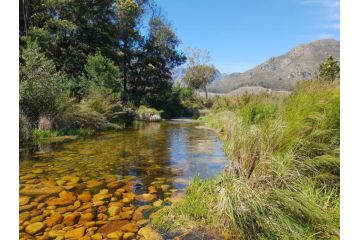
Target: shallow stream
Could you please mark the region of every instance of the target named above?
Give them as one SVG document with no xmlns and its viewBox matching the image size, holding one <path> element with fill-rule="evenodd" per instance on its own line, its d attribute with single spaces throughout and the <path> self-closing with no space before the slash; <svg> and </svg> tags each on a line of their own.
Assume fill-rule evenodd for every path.
<svg viewBox="0 0 359 240">
<path fill-rule="evenodd" d="M 148 224 L 148 219 L 157 207 L 173 203 L 185 195 L 184 189 L 190 179 L 198 175 L 203 178 L 219 175 L 228 160 L 222 150 L 222 143 L 214 131 L 201 127 L 198 123 L 189 121 L 168 121 L 160 123 L 138 123 L 126 130 L 115 132 L 106 132 L 93 137 L 58 143 L 42 143 L 20 151 L 20 238 L 25 239 L 137 239 L 153 236 L 160 239 L 159 234 L 149 227 L 144 227 Z"/>
</svg>

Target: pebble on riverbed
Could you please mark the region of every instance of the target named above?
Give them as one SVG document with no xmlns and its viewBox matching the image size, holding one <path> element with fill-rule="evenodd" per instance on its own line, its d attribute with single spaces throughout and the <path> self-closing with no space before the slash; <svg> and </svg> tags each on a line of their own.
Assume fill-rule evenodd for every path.
<svg viewBox="0 0 359 240">
<path fill-rule="evenodd" d="M 66 175 L 55 180 L 43 176 L 46 172 L 38 170 L 26 175 L 20 179 L 24 181 L 32 180 L 33 184 L 28 182 L 24 183 L 20 182 L 20 196 L 19 200 L 20 212 L 20 239 L 72 239 L 136 239 L 150 240 L 154 239 L 163 239 L 160 234 L 147 226 L 149 222 L 145 217 L 145 212 L 153 207 L 158 207 L 164 202 L 157 197 L 156 193 L 170 190 L 170 185 L 163 184 L 165 179 L 157 179 L 152 186 L 147 187 L 147 193 L 137 194 L 132 191 L 135 186 L 130 177 L 123 181 L 117 181 L 112 178 L 102 179 L 91 179 L 84 181 L 77 175 Z M 133 205 L 137 202 L 142 202 L 142 206 Z M 70 186 L 69 190 L 63 189 Z M 99 188 L 104 186 L 109 188 Z M 107 181 L 107 185 L 103 184 Z"/>
</svg>

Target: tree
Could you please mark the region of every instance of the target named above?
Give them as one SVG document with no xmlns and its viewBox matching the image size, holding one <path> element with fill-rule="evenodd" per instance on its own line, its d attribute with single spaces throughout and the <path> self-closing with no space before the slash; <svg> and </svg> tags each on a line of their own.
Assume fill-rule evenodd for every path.
<svg viewBox="0 0 359 240">
<path fill-rule="evenodd" d="M 118 22 L 119 44 L 119 50 L 120 48 L 119 56 L 121 64 L 123 76 L 123 91 L 127 96 L 128 88 L 128 74 L 131 68 L 132 68 L 131 63 L 132 63 L 137 51 L 136 50 L 140 44 L 142 37 L 139 32 L 138 27 L 139 18 L 142 12 L 142 10 L 138 4 L 133 0 L 117 0 L 117 16 L 119 23 Z"/>
<path fill-rule="evenodd" d="M 143 48 L 143 56 L 139 59 L 138 74 L 136 80 L 136 85 L 135 94 L 138 96 L 144 96 L 146 102 L 153 107 L 158 107 L 166 102 L 168 94 L 171 90 L 173 82 L 172 81 L 172 75 L 171 70 L 185 62 L 185 55 L 177 50 L 177 46 L 179 45 L 180 41 L 168 23 L 160 16 L 153 16 L 149 22 L 149 33 Z"/>
<path fill-rule="evenodd" d="M 206 98 L 208 98 L 207 89 L 207 85 L 214 81 L 216 76 L 216 70 L 214 66 L 207 64 L 210 58 L 208 51 L 202 51 L 198 49 L 189 49 L 188 52 L 189 52 L 188 61 L 188 65 L 184 79 L 184 82 L 190 87 L 194 89 L 204 89 Z"/>
<path fill-rule="evenodd" d="M 206 92 L 205 93 L 206 98 L 208 98 L 207 89 L 207 85 L 214 81 L 216 76 L 216 70 L 214 66 L 208 65 L 195 65 L 197 66 L 189 67 L 187 70 L 185 75 L 184 80 L 188 85 L 190 87 L 194 89 L 202 89 Z"/>
<path fill-rule="evenodd" d="M 61 70 L 70 76 L 74 77 L 81 74 L 88 55 L 93 54 L 100 50 L 103 55 L 113 60 L 117 60 L 118 41 L 117 21 L 117 17 L 115 13 L 114 0 L 96 0 L 66 1 L 20 0 L 20 42 L 21 46 L 25 45 L 27 39 L 37 42 L 48 58 L 55 63 L 57 70 Z"/>
<path fill-rule="evenodd" d="M 45 54 L 41 52 L 37 42 L 28 42 L 26 48 L 22 49 L 21 55 L 20 72 L 20 107 L 33 122 L 37 123 L 42 116 L 52 118 L 60 111 L 63 104 L 66 100 L 68 92 L 67 91 L 66 80 L 63 74 L 56 71 L 55 64 L 50 60 L 46 58 Z"/>
<path fill-rule="evenodd" d="M 326 81 L 334 81 L 338 76 L 339 78 L 340 68 L 338 63 L 339 62 L 334 60 L 333 56 L 329 56 L 324 62 L 319 65 L 318 72 L 318 78 Z"/>
<path fill-rule="evenodd" d="M 113 61 L 101 55 L 99 51 L 96 54 L 88 56 L 87 61 L 84 68 L 85 72 L 86 78 L 88 82 L 96 85 L 103 86 L 110 89 L 114 92 L 121 92 L 120 76 L 120 72 L 118 68 Z"/>
</svg>

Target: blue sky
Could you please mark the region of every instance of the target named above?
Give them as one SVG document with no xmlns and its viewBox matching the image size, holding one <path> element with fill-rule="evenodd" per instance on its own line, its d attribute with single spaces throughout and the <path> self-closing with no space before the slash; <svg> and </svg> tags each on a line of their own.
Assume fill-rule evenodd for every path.
<svg viewBox="0 0 359 240">
<path fill-rule="evenodd" d="M 182 42 L 180 48 L 193 47 L 210 50 L 211 62 L 223 73 L 242 72 L 249 69 L 271 57 L 277 56 L 285 53 L 292 48 L 301 43 L 307 43 L 317 39 L 332 38 L 339 40 L 339 0 L 156 0 L 157 4 L 161 7 L 164 14 L 175 30 Z"/>
</svg>

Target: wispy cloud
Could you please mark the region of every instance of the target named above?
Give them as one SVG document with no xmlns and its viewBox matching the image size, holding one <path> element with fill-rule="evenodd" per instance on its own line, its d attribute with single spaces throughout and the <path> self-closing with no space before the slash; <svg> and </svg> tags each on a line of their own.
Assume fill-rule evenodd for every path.
<svg viewBox="0 0 359 240">
<path fill-rule="evenodd" d="M 315 13 L 319 15 L 322 19 L 324 23 L 323 24 L 323 28 L 330 29 L 339 30 L 340 28 L 340 1 L 338 0 L 300 0 L 300 3 L 305 4 L 311 6 L 315 9 Z"/>
</svg>

